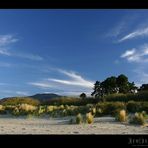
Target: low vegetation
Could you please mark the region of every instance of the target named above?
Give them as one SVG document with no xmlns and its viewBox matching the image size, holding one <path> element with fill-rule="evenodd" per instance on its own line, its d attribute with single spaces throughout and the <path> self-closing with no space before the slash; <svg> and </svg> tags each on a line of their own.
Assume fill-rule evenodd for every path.
<svg viewBox="0 0 148 148">
<path fill-rule="evenodd" d="M 131 124 L 144 125 L 146 121 L 145 122 L 145 118 L 143 114 L 141 113 L 137 113 L 137 112 L 133 115 L 131 115 L 129 121 Z"/>
<path fill-rule="evenodd" d="M 125 110 L 121 110 L 117 113 L 116 118 L 116 120 L 120 122 L 126 122 L 127 121 L 127 117 L 126 112 Z"/>
<path fill-rule="evenodd" d="M 73 97 L 64 97 L 60 96 L 59 98 L 47 99 L 42 99 L 45 101 L 41 101 L 41 99 L 38 99 L 41 95 L 36 96 L 37 99 L 29 97 L 21 97 L 7 98 L 0 100 L 0 114 L 10 114 L 16 116 L 26 116 L 27 118 L 31 118 L 35 116 L 42 116 L 46 115 L 50 117 L 59 117 L 72 116 L 70 123 L 80 124 L 82 123 L 86 123 L 90 124 L 94 122 L 94 118 L 109 115 L 115 117 L 116 120 L 120 122 L 124 122 L 128 121 L 132 124 L 138 124 L 143 125 L 146 121 L 147 116 L 148 112 L 148 84 L 143 84 L 139 89 L 135 86 L 134 82 L 130 83 L 125 75 L 120 75 L 117 77 L 112 76 L 108 78 L 101 82 L 97 81 L 94 85 L 94 90 L 92 93 L 92 97 L 87 97 L 85 93 L 80 94 L 79 98 Z M 48 98 L 47 94 L 45 98 Z"/>
<path fill-rule="evenodd" d="M 86 114 L 86 123 L 90 124 L 94 122 L 94 117 L 91 112 L 90 112 Z"/>
<path fill-rule="evenodd" d="M 76 117 L 76 124 L 80 124 L 83 123 L 83 116 L 79 113 Z"/>
</svg>

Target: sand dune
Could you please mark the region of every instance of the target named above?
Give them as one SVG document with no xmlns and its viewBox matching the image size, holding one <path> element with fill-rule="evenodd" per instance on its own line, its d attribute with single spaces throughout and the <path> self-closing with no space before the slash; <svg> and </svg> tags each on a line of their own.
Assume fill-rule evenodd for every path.
<svg viewBox="0 0 148 148">
<path fill-rule="evenodd" d="M 126 123 L 123 124 L 115 121 L 113 117 L 105 117 L 95 118 L 95 119 L 94 123 L 90 125 L 86 124 L 77 125 L 73 124 L 69 124 L 69 117 L 63 118 L 32 118 L 28 119 L 24 118 L 14 118 L 6 116 L 7 117 L 3 116 L 4 117 L 0 117 L 0 134 L 148 134 L 148 127 L 138 126 L 130 125 Z"/>
</svg>

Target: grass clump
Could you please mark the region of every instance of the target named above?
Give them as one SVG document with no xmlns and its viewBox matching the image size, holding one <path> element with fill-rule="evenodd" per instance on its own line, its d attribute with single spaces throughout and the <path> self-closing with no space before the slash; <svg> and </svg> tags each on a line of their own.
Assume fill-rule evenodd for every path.
<svg viewBox="0 0 148 148">
<path fill-rule="evenodd" d="M 79 113 L 76 117 L 76 124 L 80 124 L 83 123 L 83 118 L 81 114 Z"/>
<path fill-rule="evenodd" d="M 94 117 L 91 112 L 90 112 L 86 114 L 86 123 L 90 124 L 94 122 Z"/>
<path fill-rule="evenodd" d="M 127 119 L 126 111 L 125 110 L 121 110 L 117 113 L 116 120 L 120 122 L 125 122 Z"/>
<path fill-rule="evenodd" d="M 0 105 L 0 114 L 6 114 L 6 111 L 4 106 L 2 105 Z"/>
<path fill-rule="evenodd" d="M 145 123 L 145 119 L 142 113 L 137 113 L 137 112 L 134 114 L 135 115 L 130 117 L 130 121 L 128 121 L 132 124 L 140 125 L 144 125 Z"/>
</svg>

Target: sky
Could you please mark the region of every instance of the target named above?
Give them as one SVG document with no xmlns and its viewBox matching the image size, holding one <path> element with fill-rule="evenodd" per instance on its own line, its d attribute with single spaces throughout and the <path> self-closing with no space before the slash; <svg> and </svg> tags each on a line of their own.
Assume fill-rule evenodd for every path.
<svg viewBox="0 0 148 148">
<path fill-rule="evenodd" d="M 66 9 L 19 9 L 1 9 L 0 12 L 0 90 L 0 98 L 12 96 L 20 96 L 33 95 L 37 93 L 54 93 L 62 95 L 75 96 L 80 94 L 83 92 L 89 95 L 92 93 L 95 81 L 102 81 L 111 76 L 117 76 L 124 73 L 129 79 L 130 83 L 134 81 L 137 86 L 139 86 L 144 83 L 148 83 L 148 10 L 124 9 Z"/>
</svg>

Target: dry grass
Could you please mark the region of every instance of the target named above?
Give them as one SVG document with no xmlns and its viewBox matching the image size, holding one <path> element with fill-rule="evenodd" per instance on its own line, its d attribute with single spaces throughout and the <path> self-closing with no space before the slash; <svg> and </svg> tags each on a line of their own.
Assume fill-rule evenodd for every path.
<svg viewBox="0 0 148 148">
<path fill-rule="evenodd" d="M 83 122 L 83 118 L 81 114 L 79 113 L 76 117 L 76 122 L 77 124 L 81 124 Z"/>
<path fill-rule="evenodd" d="M 22 110 L 27 112 L 30 111 L 34 111 L 38 108 L 35 106 L 26 104 L 22 104 L 19 106 L 19 110 Z"/>
<path fill-rule="evenodd" d="M 121 122 L 125 122 L 127 119 L 126 111 L 124 110 L 120 110 L 122 111 L 119 111 L 118 115 L 117 120 Z"/>
<path fill-rule="evenodd" d="M 86 114 L 86 121 L 89 125 L 90 124 L 94 122 L 94 118 L 92 114 L 90 113 L 92 112 L 90 112 Z"/>
</svg>

